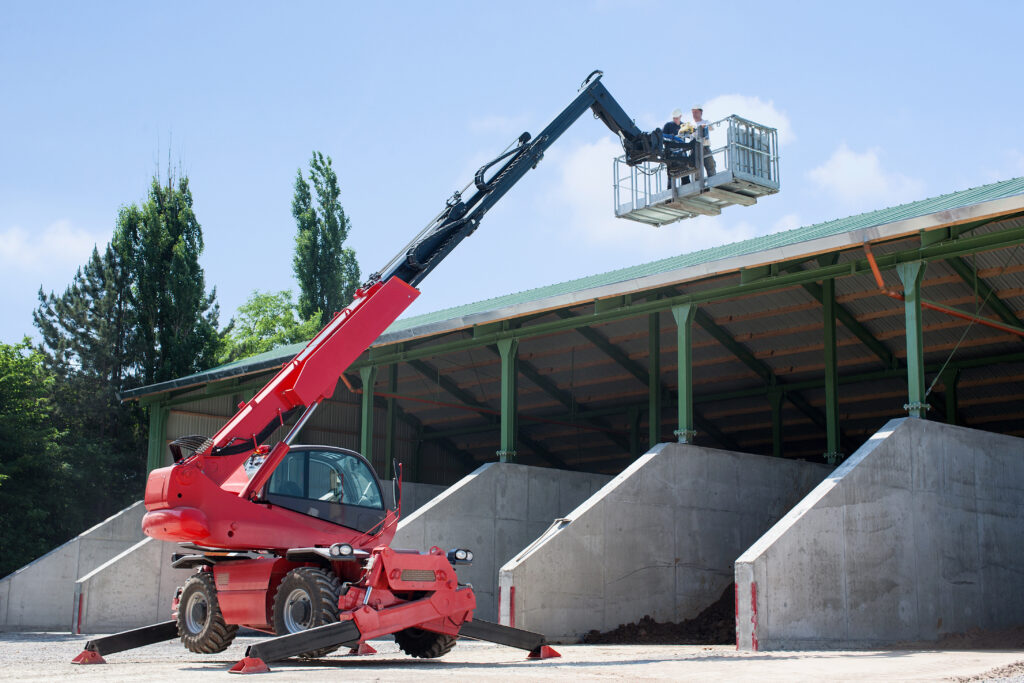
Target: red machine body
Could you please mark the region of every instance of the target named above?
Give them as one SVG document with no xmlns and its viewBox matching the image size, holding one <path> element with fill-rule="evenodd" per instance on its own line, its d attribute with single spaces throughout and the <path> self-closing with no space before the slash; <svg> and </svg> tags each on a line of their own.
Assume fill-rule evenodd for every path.
<svg viewBox="0 0 1024 683">
<path fill-rule="evenodd" d="M 213 436 L 208 446 L 178 463 L 150 472 L 144 500 L 147 511 L 142 524 L 145 534 L 161 540 L 187 542 L 220 549 L 263 549 L 301 547 L 346 542 L 365 549 L 390 542 L 397 518 L 393 511 L 374 534 L 362 533 L 260 501 L 259 493 L 290 448 L 284 441 L 277 443 L 251 481 L 243 466 L 272 430 L 285 424 L 286 416 L 301 408 L 309 409 L 333 394 L 341 373 L 413 302 L 420 292 L 396 277 L 358 291 L 354 301 L 334 318 L 294 359 L 285 364 L 273 379 L 249 401 L 241 405 L 233 418 Z"/>
</svg>

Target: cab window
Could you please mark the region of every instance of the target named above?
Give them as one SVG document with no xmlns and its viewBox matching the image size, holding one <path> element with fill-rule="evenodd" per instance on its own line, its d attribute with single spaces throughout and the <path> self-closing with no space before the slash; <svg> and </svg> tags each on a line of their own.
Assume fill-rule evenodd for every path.
<svg viewBox="0 0 1024 683">
<path fill-rule="evenodd" d="M 382 519 L 385 513 L 384 504 L 379 485 L 372 471 L 363 459 L 351 453 L 331 450 L 295 450 L 288 453 L 277 466 L 267 485 L 266 500 L 295 511 L 363 531 Z"/>
</svg>

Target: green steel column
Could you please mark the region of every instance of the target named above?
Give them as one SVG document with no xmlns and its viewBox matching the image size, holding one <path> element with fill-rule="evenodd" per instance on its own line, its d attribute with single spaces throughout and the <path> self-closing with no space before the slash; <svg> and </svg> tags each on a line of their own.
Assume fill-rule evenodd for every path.
<svg viewBox="0 0 1024 683">
<path fill-rule="evenodd" d="M 395 455 L 394 433 L 396 425 L 396 406 L 394 396 L 397 392 L 398 368 L 397 364 L 392 364 L 390 371 L 388 385 L 388 391 L 390 395 L 386 400 L 387 411 L 386 418 L 385 447 L 384 478 L 388 479 L 392 478 L 392 465 Z"/>
<path fill-rule="evenodd" d="M 827 440 L 827 449 L 824 455 L 827 462 L 834 465 L 841 460 L 838 400 L 838 373 L 837 362 L 835 279 L 827 279 L 822 281 L 822 295 L 824 331 L 825 377 L 826 426 Z"/>
<path fill-rule="evenodd" d="M 694 304 L 688 303 L 672 307 L 672 313 L 677 325 L 678 381 L 678 429 L 673 432 L 680 443 L 693 443 L 696 432 L 694 428 L 694 417 L 692 389 L 692 324 L 696 308 Z"/>
<path fill-rule="evenodd" d="M 362 385 L 360 448 L 361 453 L 367 460 L 372 462 L 372 454 L 374 419 L 374 388 L 377 366 L 367 366 L 359 369 Z"/>
<path fill-rule="evenodd" d="M 649 353 L 648 376 L 648 405 L 649 425 L 648 444 L 650 448 L 661 442 L 662 392 L 660 379 L 661 375 L 660 356 L 660 313 L 651 313 L 649 317 Z"/>
<path fill-rule="evenodd" d="M 170 410 L 161 403 L 154 403 L 149 405 L 149 414 L 150 422 L 149 426 L 147 460 L 147 473 L 163 466 L 166 443 L 166 426 Z"/>
<path fill-rule="evenodd" d="M 958 403 L 957 392 L 957 388 L 960 372 L 958 368 L 947 368 L 942 371 L 942 380 L 945 392 L 945 411 L 948 424 L 954 425 L 958 424 L 957 417 Z"/>
<path fill-rule="evenodd" d="M 921 283 L 926 263 L 922 261 L 897 264 L 897 271 L 904 287 L 906 330 L 908 393 L 908 403 L 904 406 L 911 417 L 925 418 L 928 407 L 925 401 L 925 391 L 921 291 Z"/>
<path fill-rule="evenodd" d="M 771 409 L 772 439 L 772 455 L 775 457 L 782 457 L 783 443 L 782 432 L 781 409 L 784 393 L 781 389 L 773 387 L 768 390 L 768 397 Z"/>
<path fill-rule="evenodd" d="M 498 340 L 497 344 L 501 358 L 500 449 L 496 454 L 501 462 L 509 462 L 515 459 L 516 453 L 516 409 L 517 369 L 516 365 L 518 341 L 517 337 Z"/>
</svg>

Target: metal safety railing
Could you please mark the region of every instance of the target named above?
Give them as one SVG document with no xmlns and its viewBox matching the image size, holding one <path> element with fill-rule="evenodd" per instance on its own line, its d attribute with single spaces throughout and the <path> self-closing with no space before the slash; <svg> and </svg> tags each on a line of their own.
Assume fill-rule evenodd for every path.
<svg viewBox="0 0 1024 683">
<path fill-rule="evenodd" d="M 714 157 L 717 175 L 725 173 L 719 180 L 740 180 L 774 190 L 779 188 L 778 133 L 776 129 L 753 122 L 735 115 L 710 123 L 712 146 L 705 148 L 703 153 Z M 616 215 L 622 216 L 634 210 L 648 207 L 670 188 L 664 163 L 645 162 L 634 166 L 627 165 L 625 155 L 614 160 L 614 201 Z M 705 180 L 698 147 L 698 156 L 693 181 Z M 725 143 L 715 148 L 712 143 L 721 136 L 713 132 L 725 128 Z"/>
</svg>

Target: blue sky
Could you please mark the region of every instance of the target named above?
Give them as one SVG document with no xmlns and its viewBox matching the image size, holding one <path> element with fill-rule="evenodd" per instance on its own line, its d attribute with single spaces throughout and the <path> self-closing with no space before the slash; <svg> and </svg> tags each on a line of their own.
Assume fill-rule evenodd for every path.
<svg viewBox="0 0 1024 683">
<path fill-rule="evenodd" d="M 1024 174 L 1020 37 L 1024 3 L 762 3 L 615 2 L 261 3 L 22 3 L 0 0 L 0 341 L 13 342 L 30 333 L 37 289 L 62 291 L 94 245 L 107 243 L 120 206 L 144 199 L 151 176 L 170 161 L 189 175 L 207 246 L 202 258 L 208 287 L 216 286 L 224 324 L 253 290 L 296 289 L 290 268 L 295 227 L 289 211 L 295 173 L 315 148 L 333 157 L 353 229 L 350 239 L 365 274 L 380 267 L 443 206 L 444 200 L 522 131 L 538 132 L 572 99 L 583 76 L 600 67 L 609 90 L 645 130 L 665 123 L 672 109 L 703 101 L 709 120 L 735 113 L 780 127 L 782 192 L 753 206 L 655 229 L 612 217 L 611 167 L 618 145 L 607 129 L 587 115 L 553 146 L 542 163 L 491 211 L 479 230 L 422 283 L 423 294 L 410 313 L 421 313 Z"/>
</svg>

